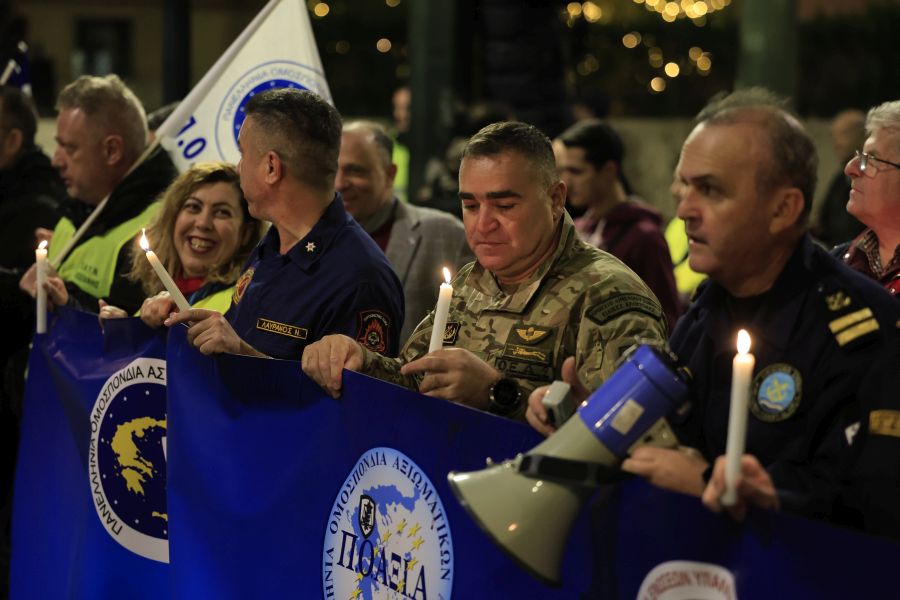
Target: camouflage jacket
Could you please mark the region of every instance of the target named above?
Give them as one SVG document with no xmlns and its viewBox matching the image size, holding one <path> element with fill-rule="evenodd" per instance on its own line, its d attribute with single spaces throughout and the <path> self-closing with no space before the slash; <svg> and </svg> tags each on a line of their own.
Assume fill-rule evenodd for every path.
<svg viewBox="0 0 900 600">
<path fill-rule="evenodd" d="M 667 334 L 664 315 L 657 299 L 646 285 L 627 267 L 615 257 L 580 240 L 570 217 L 565 213 L 557 249 L 551 257 L 514 290 L 503 290 L 492 273 L 474 262 L 462 268 L 453 283 L 454 290 L 442 344 L 467 349 L 508 377 L 516 379 L 523 393 L 522 406 L 510 417 L 523 419 L 530 391 L 561 378 L 561 365 L 566 358 L 574 355 L 579 376 L 589 389 L 595 389 L 614 372 L 621 354 L 635 343 L 637 337 L 664 342 Z M 366 351 L 361 372 L 416 390 L 420 378 L 400 375 L 399 367 L 428 353 L 434 314 L 433 310 L 416 328 L 402 349 L 399 358 L 388 358 Z"/>
</svg>

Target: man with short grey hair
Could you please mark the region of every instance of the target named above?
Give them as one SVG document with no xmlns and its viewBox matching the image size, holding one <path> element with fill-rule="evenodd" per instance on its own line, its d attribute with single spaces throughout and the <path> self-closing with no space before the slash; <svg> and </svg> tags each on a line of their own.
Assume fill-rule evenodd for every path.
<svg viewBox="0 0 900 600">
<path fill-rule="evenodd" d="M 50 297 L 58 303 L 71 303 L 91 311 L 98 310 L 97 300 L 102 299 L 131 313 L 140 307 L 145 295 L 140 284 L 128 280 L 126 275 L 130 270 L 132 249 L 130 243 L 151 218 L 157 207 L 155 200 L 174 178 L 177 172 L 167 153 L 158 146 L 137 165 L 147 146 L 148 135 L 145 111 L 139 100 L 117 75 L 103 77 L 83 76 L 66 86 L 59 94 L 56 139 L 58 146 L 51 161 L 61 176 L 70 200 L 63 208 L 64 215 L 56 225 L 49 249 L 49 259 L 53 261 L 96 207 L 108 197 L 105 207 L 64 258 L 58 269 L 59 278 L 50 276 Z M 35 294 L 34 268 L 21 279 L 20 287 L 31 295 Z"/>
<path fill-rule="evenodd" d="M 852 243 L 839 248 L 836 253 L 851 267 L 877 280 L 890 293 L 900 300 L 900 100 L 884 103 L 870 110 L 866 119 L 866 139 L 864 145 L 846 165 L 845 172 L 852 181 L 847 211 L 868 227 Z"/>
<path fill-rule="evenodd" d="M 354 121 L 344 124 L 335 185 L 343 200 L 345 208 L 370 235 L 386 255 L 403 286 L 406 312 L 400 339 L 406 340 L 418 324 L 434 307 L 437 300 L 442 267 L 448 267 L 453 274 L 474 258 L 466 242 L 464 228 L 459 220 L 448 213 L 399 201 L 394 193 L 393 184 L 398 167 L 392 162 L 393 142 L 380 124 L 369 121 Z"/>
</svg>

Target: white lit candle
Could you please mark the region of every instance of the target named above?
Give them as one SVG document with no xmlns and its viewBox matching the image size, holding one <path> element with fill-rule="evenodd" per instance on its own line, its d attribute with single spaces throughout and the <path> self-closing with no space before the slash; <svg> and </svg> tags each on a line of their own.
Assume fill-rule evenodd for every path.
<svg viewBox="0 0 900 600">
<path fill-rule="evenodd" d="M 433 327 L 429 347 L 429 352 L 433 352 L 442 348 L 444 333 L 446 327 L 453 290 L 450 284 L 451 278 L 449 269 L 444 266 L 443 271 L 445 282 L 440 287 L 438 300 L 436 306 Z"/>
<path fill-rule="evenodd" d="M 47 295 L 44 287 L 47 277 L 47 269 L 48 265 L 47 254 L 47 247 L 48 243 L 44 239 L 35 251 L 36 267 L 36 332 L 41 334 L 47 332 Z"/>
<path fill-rule="evenodd" d="M 721 503 L 726 506 L 734 506 L 737 500 L 736 481 L 741 472 L 740 461 L 745 449 L 748 408 L 748 400 L 755 361 L 754 355 L 749 353 L 751 343 L 751 339 L 747 331 L 742 329 L 738 332 L 737 345 L 738 352 L 733 359 L 733 364 L 726 458 L 725 477 L 726 488 L 721 498 Z"/>
<path fill-rule="evenodd" d="M 139 243 L 152 267 L 181 312 L 192 308 L 154 252 L 150 250 L 149 243 L 146 237 L 145 230 L 142 229 L 142 235 Z"/>
</svg>

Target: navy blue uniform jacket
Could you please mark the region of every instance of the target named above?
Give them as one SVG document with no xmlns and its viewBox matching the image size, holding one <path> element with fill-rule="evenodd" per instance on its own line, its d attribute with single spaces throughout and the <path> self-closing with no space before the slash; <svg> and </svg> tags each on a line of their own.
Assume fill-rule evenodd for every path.
<svg viewBox="0 0 900 600">
<path fill-rule="evenodd" d="M 675 425 L 681 444 L 698 448 L 710 463 L 725 452 L 732 367 L 738 329 L 745 328 L 751 334 L 756 361 L 749 405 L 746 451 L 758 457 L 772 475 L 784 508 L 804 514 L 837 520 L 839 496 L 868 433 L 865 423 L 871 406 L 900 406 L 897 389 L 870 384 L 884 376 L 885 356 L 896 353 L 900 305 L 875 282 L 855 272 L 812 243 L 808 235 L 803 238 L 771 290 L 753 299 L 736 299 L 714 281 L 705 282 L 692 308 L 679 322 L 669 344 L 693 373 L 692 410 L 684 421 Z M 900 451 L 900 423 L 892 443 Z M 900 473 L 882 473 L 876 477 L 900 479 Z M 867 387 L 864 399 L 861 387 Z"/>
<path fill-rule="evenodd" d="M 384 255 L 372 239 L 345 211 L 340 195 L 336 196 L 314 228 L 284 255 L 279 254 L 280 242 L 276 227 L 271 227 L 249 258 L 243 273 L 235 286 L 233 302 L 226 317 L 238 335 L 257 350 L 274 358 L 300 360 L 304 346 L 330 334 L 345 334 L 358 340 L 371 350 L 396 357 L 404 314 L 404 298 L 401 284 Z"/>
</svg>

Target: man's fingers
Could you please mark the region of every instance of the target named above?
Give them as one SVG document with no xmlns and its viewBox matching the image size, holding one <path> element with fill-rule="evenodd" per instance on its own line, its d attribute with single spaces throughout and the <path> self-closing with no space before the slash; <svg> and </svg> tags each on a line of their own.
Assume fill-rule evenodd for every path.
<svg viewBox="0 0 900 600">
<path fill-rule="evenodd" d="M 334 393 L 336 398 L 342 387 L 342 374 L 347 353 L 347 347 L 339 343 L 331 343 L 328 355 L 328 367 L 331 371 L 325 371 L 330 373 L 329 382 L 329 387 Z"/>
<path fill-rule="evenodd" d="M 419 387 L 419 392 L 423 394 L 430 395 L 429 393 L 440 388 L 445 387 L 451 383 L 440 373 L 430 372 L 421 380 Z"/>
<path fill-rule="evenodd" d="M 219 312 L 203 309 L 190 309 L 190 310 L 171 313 L 165 322 L 165 325 L 170 327 L 176 324 L 183 323 L 193 322 L 197 323 L 209 318 L 220 314 Z"/>
<path fill-rule="evenodd" d="M 579 379 L 575 363 L 575 356 L 566 358 L 561 369 L 563 381 L 570 384 L 573 397 L 579 404 L 588 398 L 590 392 Z"/>
<path fill-rule="evenodd" d="M 534 429 L 543 435 L 548 436 L 554 433 L 556 430 L 553 426 L 549 425 L 535 414 L 530 405 L 526 412 L 526 420 Z"/>
</svg>

